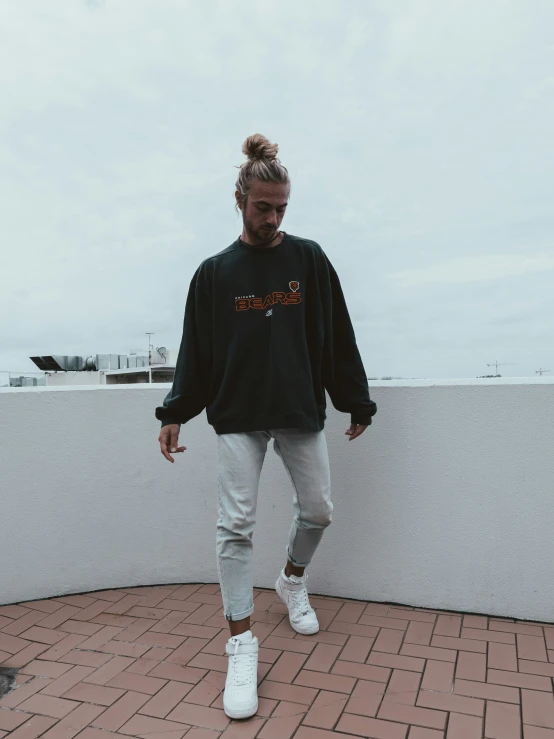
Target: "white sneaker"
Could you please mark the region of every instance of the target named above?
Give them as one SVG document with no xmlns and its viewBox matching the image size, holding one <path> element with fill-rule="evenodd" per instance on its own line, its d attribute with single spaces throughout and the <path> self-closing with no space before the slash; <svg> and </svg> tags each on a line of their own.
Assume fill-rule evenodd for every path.
<svg viewBox="0 0 554 739">
<path fill-rule="evenodd" d="M 301 579 L 293 575 L 289 578 L 285 575 L 284 568 L 275 584 L 276 590 L 281 599 L 287 606 L 289 613 L 289 618 L 292 628 L 299 633 L 305 635 L 318 633 L 319 629 L 319 623 L 315 612 L 310 605 L 306 586 L 307 578 L 306 572 Z"/>
<path fill-rule="evenodd" d="M 233 719 L 243 719 L 254 715 L 258 709 L 257 680 L 258 652 L 258 640 L 250 630 L 240 635 L 229 639 L 226 645 L 226 652 L 228 656 L 228 669 L 223 699 L 224 709 L 227 716 Z"/>
</svg>

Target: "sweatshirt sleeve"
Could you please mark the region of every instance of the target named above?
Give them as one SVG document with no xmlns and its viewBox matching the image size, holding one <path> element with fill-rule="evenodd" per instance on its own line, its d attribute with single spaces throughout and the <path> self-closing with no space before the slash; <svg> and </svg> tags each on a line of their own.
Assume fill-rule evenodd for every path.
<svg viewBox="0 0 554 739">
<path fill-rule="evenodd" d="M 184 424 L 202 412 L 208 404 L 207 394 L 210 371 L 210 350 L 211 334 L 209 302 L 206 293 L 206 288 L 201 285 L 201 266 L 195 274 L 190 284 L 185 310 L 182 338 L 177 360 L 172 388 L 164 400 L 162 406 L 157 407 L 155 412 L 156 418 L 162 422 L 162 427 L 172 423 Z"/>
<path fill-rule="evenodd" d="M 325 256 L 330 284 L 330 316 L 327 325 L 331 335 L 326 338 L 327 351 L 324 366 L 324 384 L 334 406 L 337 410 L 351 414 L 351 423 L 366 425 L 372 424 L 372 417 L 377 411 L 377 406 L 370 398 L 367 377 L 357 345 L 353 328 L 338 275 L 326 256 Z"/>
</svg>

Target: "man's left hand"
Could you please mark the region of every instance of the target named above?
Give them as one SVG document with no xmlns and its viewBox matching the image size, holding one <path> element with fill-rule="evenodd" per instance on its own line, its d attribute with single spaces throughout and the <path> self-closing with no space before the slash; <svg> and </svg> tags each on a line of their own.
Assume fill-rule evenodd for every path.
<svg viewBox="0 0 554 739">
<path fill-rule="evenodd" d="M 352 440 L 358 437 L 367 429 L 367 425 L 355 424 L 351 424 L 349 429 L 344 433 L 350 437 L 349 440 Z"/>
</svg>

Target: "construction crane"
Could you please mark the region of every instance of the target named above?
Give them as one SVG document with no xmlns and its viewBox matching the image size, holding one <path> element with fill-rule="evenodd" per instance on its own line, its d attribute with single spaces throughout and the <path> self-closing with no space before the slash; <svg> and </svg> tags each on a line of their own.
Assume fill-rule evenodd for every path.
<svg viewBox="0 0 554 739">
<path fill-rule="evenodd" d="M 537 373 L 535 374 L 539 374 L 541 377 L 543 374 L 544 373 L 549 372 L 552 370 L 546 369 L 541 368 L 535 372 Z"/>
<path fill-rule="evenodd" d="M 487 364 L 488 367 L 495 367 L 496 373 L 497 377 L 498 375 L 498 367 L 501 366 L 511 365 L 515 363 L 502 363 L 497 361 L 493 362 L 495 363 Z"/>
</svg>

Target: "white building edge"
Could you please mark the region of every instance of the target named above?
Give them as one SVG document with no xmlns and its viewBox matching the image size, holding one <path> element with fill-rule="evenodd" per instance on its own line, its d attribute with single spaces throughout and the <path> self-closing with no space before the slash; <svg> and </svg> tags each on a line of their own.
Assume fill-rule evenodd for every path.
<svg viewBox="0 0 554 739">
<path fill-rule="evenodd" d="M 10 372 L 9 387 L 19 387 L 44 385 L 48 387 L 150 383 L 172 383 L 179 349 L 168 349 L 160 347 L 149 353 L 132 353 L 128 355 L 112 354 L 98 354 L 87 357 L 64 355 L 51 355 L 35 356 L 30 358 L 37 366 L 42 373 L 39 380 L 28 377 L 22 371 L 19 377 L 12 377 Z M 29 374 L 38 375 L 37 371 Z"/>
</svg>

